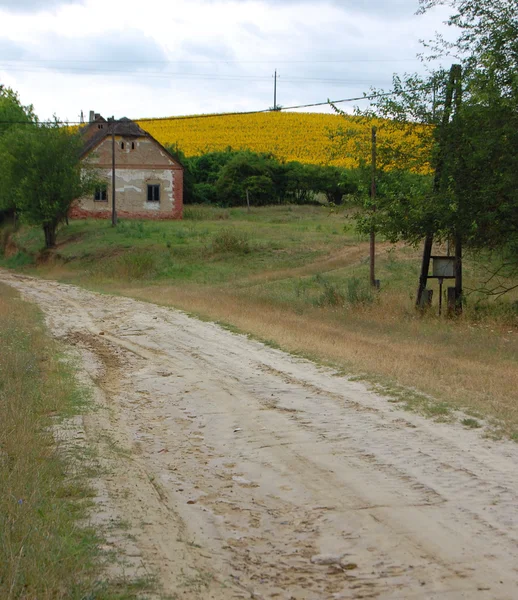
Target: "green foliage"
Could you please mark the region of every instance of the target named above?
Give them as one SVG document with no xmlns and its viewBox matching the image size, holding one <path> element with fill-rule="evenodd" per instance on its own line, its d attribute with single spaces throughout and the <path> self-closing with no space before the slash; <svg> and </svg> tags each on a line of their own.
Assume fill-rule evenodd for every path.
<svg viewBox="0 0 518 600">
<path fill-rule="evenodd" d="M 0 85 L 0 149 L 5 143 L 2 139 L 9 131 L 16 130 L 20 130 L 28 124 L 36 121 L 32 106 L 22 106 L 17 93 L 7 87 Z M 3 184 L 0 178 L 0 221 L 3 214 L 13 214 L 15 208 L 13 198 L 10 187 Z"/>
<path fill-rule="evenodd" d="M 461 63 L 462 82 L 448 84 L 449 74 L 442 69 L 424 78 L 417 75 L 394 76 L 393 95 L 381 96 L 363 116 L 371 120 L 374 115 L 391 121 L 383 121 L 383 126 L 403 129 L 412 124 L 416 138 L 423 141 L 412 149 L 414 156 L 405 155 L 403 143 L 399 149 L 387 143 L 388 137 L 378 131 L 378 192 L 375 204 L 370 201 L 368 195 L 368 169 L 364 166 L 365 178 L 362 186 L 365 213 L 359 217 L 360 229 L 365 233 L 373 228 L 393 240 L 417 242 L 428 234 L 433 234 L 436 240 L 459 239 L 465 248 L 503 250 L 518 247 L 518 112 L 518 14 L 515 0 L 421 0 L 421 11 L 425 12 L 436 5 L 449 4 L 453 11 L 448 23 L 456 28 L 458 39 L 452 43 L 439 38 L 427 45 L 435 57 L 458 55 Z M 403 172 L 410 168 L 419 173 L 419 160 L 423 167 L 428 160 L 435 179 L 412 180 Z M 453 106 L 447 102 L 449 88 L 453 96 Z M 508 252 L 518 267 L 517 253 Z"/>
<path fill-rule="evenodd" d="M 30 106 L 22 106 L 18 94 L 10 88 L 0 85 L 0 138 L 11 129 L 21 126 L 27 123 L 34 123 L 36 119 L 32 105 Z"/>
<path fill-rule="evenodd" d="M 282 163 L 274 155 L 267 153 L 257 153 L 245 150 L 236 151 L 228 148 L 221 152 L 209 152 L 189 159 L 185 158 L 179 150 L 175 150 L 186 170 L 185 178 L 190 182 L 184 198 L 185 203 L 208 204 L 223 206 L 245 206 L 247 202 L 247 193 L 252 206 L 287 203 L 306 204 L 317 204 L 317 194 L 323 194 L 329 202 L 340 204 L 344 195 L 354 193 L 356 189 L 356 178 L 345 169 L 329 166 L 307 165 L 296 162 Z"/>
<path fill-rule="evenodd" d="M 22 251 L 18 251 L 17 253 L 11 256 L 4 261 L 5 267 L 13 269 L 17 269 L 36 264 L 33 256 Z"/>
<path fill-rule="evenodd" d="M 27 125 L 20 129 L 11 129 L 3 136 L 0 148 L 0 188 L 7 189 L 12 196 L 16 210 L 24 222 L 43 226 L 45 234 L 46 248 L 55 246 L 56 231 L 58 224 L 64 220 L 74 200 L 90 192 L 96 184 L 94 173 L 84 168 L 80 161 L 82 142 L 79 136 L 56 124 L 49 125 Z"/>
</svg>

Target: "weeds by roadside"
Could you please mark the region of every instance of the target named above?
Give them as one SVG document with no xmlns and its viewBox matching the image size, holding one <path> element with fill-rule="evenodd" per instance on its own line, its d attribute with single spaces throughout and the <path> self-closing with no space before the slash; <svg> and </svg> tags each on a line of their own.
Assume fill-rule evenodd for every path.
<svg viewBox="0 0 518 600">
<path fill-rule="evenodd" d="M 46 337 L 36 309 L 25 303 L 10 289 L 1 285 L 0 292 L 0 420 L 0 557 L 0 597 L 7 599 L 16 598 L 81 598 L 95 576 L 97 537 L 92 529 L 78 526 L 78 520 L 86 515 L 90 494 L 84 478 L 80 473 L 70 471 L 66 462 L 59 454 L 52 433 L 53 418 L 78 409 L 82 399 L 67 367 L 56 356 L 55 349 Z"/>
<path fill-rule="evenodd" d="M 93 493 L 88 484 L 88 476 L 92 475 L 91 461 L 77 449 L 59 444 L 54 433 L 60 419 L 81 412 L 85 405 L 85 393 L 78 387 L 70 364 L 59 355 L 56 345 L 46 334 L 40 314 L 34 306 L 23 301 L 14 290 L 0 283 L 0 446 L 0 599 L 5 600 L 127 600 L 141 597 L 141 592 L 149 591 L 152 582 L 110 581 L 103 577 L 104 566 L 108 558 L 101 552 L 102 534 L 86 524 L 93 504 Z"/>
</svg>

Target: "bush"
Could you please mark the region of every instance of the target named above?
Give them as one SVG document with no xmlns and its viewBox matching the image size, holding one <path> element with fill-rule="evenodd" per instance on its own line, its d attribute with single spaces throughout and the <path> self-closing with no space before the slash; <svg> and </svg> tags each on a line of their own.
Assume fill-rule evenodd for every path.
<svg viewBox="0 0 518 600">
<path fill-rule="evenodd" d="M 315 280 L 323 289 L 317 300 L 317 305 L 321 307 L 329 306 L 334 307 L 338 306 L 343 307 L 345 304 L 345 295 L 336 284 L 334 284 L 321 275 L 316 275 Z"/>
<path fill-rule="evenodd" d="M 357 277 L 353 277 L 347 280 L 347 285 L 346 294 L 347 302 L 353 306 L 371 304 L 375 298 L 372 287 L 370 285 L 367 281 Z"/>
<path fill-rule="evenodd" d="M 4 263 L 7 268 L 16 269 L 35 264 L 35 258 L 23 251 L 19 251 L 14 255 L 6 259 Z"/>
<path fill-rule="evenodd" d="M 372 289 L 368 282 L 357 277 L 353 277 L 347 280 L 345 291 L 337 284 L 331 282 L 320 274 L 315 277 L 315 282 L 321 286 L 322 290 L 316 302 L 319 307 L 343 307 L 347 304 L 354 307 L 370 304 L 374 301 L 375 297 Z"/>
<path fill-rule="evenodd" d="M 222 254 L 226 253 L 241 254 L 247 254 L 251 252 L 251 249 L 248 237 L 244 232 L 239 232 L 227 227 L 212 238 L 211 249 L 214 254 Z"/>
</svg>

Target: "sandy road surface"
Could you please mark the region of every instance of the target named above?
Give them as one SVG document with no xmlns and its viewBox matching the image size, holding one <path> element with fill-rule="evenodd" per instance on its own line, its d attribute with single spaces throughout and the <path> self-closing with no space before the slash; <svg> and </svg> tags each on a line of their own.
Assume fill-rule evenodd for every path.
<svg viewBox="0 0 518 600">
<path fill-rule="evenodd" d="M 319 599 L 323 598 L 518 599 L 518 448 L 514 443 L 485 441 L 478 432 L 451 425 L 440 425 L 403 412 L 365 388 L 304 361 L 172 310 L 128 299 L 96 294 L 71 286 L 1 273 L 0 278 L 40 305 L 54 334 L 75 346 L 95 390 L 100 409 L 82 418 L 87 442 L 96 445 L 107 467 L 98 510 L 125 520 L 133 541 L 125 542 L 115 533 L 110 543 L 133 560 L 133 564 L 158 573 L 165 594 L 184 599 Z"/>
</svg>

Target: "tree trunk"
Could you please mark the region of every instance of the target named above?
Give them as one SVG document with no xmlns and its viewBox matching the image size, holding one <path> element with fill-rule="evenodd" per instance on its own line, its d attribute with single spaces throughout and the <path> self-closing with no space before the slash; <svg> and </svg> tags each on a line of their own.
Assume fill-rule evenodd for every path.
<svg viewBox="0 0 518 600">
<path fill-rule="evenodd" d="M 50 249 L 55 247 L 56 243 L 56 231 L 57 225 L 54 223 L 46 223 L 43 227 L 45 238 L 45 245 L 46 249 Z"/>
</svg>

